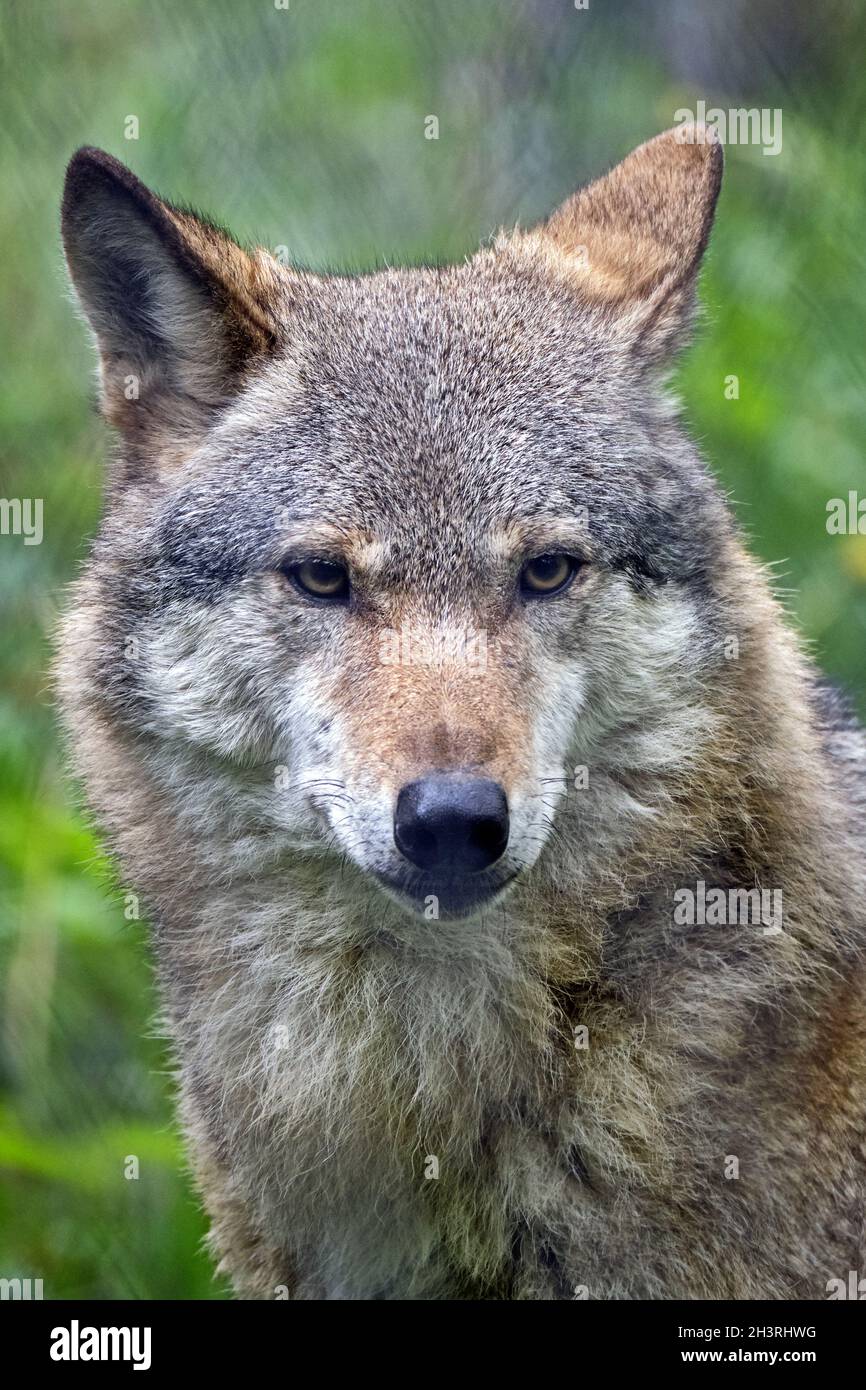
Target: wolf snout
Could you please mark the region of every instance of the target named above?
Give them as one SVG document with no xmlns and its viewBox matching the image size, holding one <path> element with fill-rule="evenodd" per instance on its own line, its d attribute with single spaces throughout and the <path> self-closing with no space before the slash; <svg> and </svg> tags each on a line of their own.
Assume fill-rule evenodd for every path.
<svg viewBox="0 0 866 1390">
<path fill-rule="evenodd" d="M 449 876 L 478 873 L 492 866 L 504 853 L 509 838 L 509 814 L 507 798 L 502 787 L 491 779 L 455 774 L 431 774 L 404 786 L 398 795 L 394 817 L 394 840 L 399 851 L 412 865 L 426 872 L 445 871 Z"/>
</svg>

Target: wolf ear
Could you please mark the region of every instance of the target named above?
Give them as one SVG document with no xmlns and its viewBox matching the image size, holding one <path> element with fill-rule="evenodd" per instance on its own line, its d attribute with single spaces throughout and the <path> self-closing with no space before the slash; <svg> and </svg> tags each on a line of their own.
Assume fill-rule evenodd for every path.
<svg viewBox="0 0 866 1390">
<path fill-rule="evenodd" d="M 548 220 L 526 235 L 526 240 L 543 249 L 557 274 L 563 275 L 583 299 L 602 313 L 606 324 L 643 362 L 662 360 L 674 346 L 691 319 L 698 266 L 708 240 L 722 176 L 723 150 L 713 129 L 693 124 L 672 129 L 640 146 L 608 174 L 575 193 Z"/>
<path fill-rule="evenodd" d="M 157 197 L 118 161 L 101 151 L 84 147 L 73 156 L 67 170 L 62 209 L 62 236 L 71 279 L 97 340 L 101 358 L 103 409 L 112 423 L 131 435 L 150 429 L 187 435 L 200 433 L 233 394 L 249 364 L 273 351 L 281 338 L 275 307 L 285 292 L 285 278 L 278 263 L 261 251 L 251 256 L 223 232 L 189 212 L 174 207 Z"/>
</svg>

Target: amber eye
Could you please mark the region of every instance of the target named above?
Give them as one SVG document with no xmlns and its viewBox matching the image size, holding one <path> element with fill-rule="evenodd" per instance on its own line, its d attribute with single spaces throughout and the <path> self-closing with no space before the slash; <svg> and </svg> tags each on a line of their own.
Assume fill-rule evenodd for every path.
<svg viewBox="0 0 866 1390">
<path fill-rule="evenodd" d="M 522 570 L 520 584 L 523 594 L 534 597 L 547 597 L 564 591 L 579 567 L 579 562 L 572 556 L 560 553 L 542 555 L 528 562 Z"/>
<path fill-rule="evenodd" d="M 287 572 L 297 588 L 305 594 L 317 599 L 327 601 L 345 601 L 349 592 L 349 578 L 346 569 L 338 563 L 322 559 L 311 559 L 289 567 Z"/>
</svg>

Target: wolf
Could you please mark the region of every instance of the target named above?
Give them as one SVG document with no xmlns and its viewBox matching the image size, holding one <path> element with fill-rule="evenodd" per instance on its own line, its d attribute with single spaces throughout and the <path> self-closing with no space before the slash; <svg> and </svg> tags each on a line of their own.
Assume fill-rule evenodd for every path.
<svg viewBox="0 0 866 1390">
<path fill-rule="evenodd" d="M 152 922 L 165 1027 L 178 1063 L 180 1112 L 216 1258 L 238 1297 L 309 1300 L 820 1299 L 866 1261 L 866 982 L 864 976 L 866 741 L 841 700 L 813 668 L 711 474 L 687 436 L 666 382 L 696 314 L 696 283 L 719 192 L 723 150 L 711 130 L 683 126 L 648 141 L 537 225 L 500 232 L 462 264 L 321 274 L 242 246 L 212 222 L 158 197 L 110 155 L 85 147 L 69 163 L 61 219 L 68 270 L 99 350 L 102 411 L 116 434 L 102 525 L 61 621 L 56 677 L 74 765 L 124 881 L 141 894 Z M 770 933 L 746 919 L 679 923 L 676 893 L 775 893 L 783 928 Z"/>
</svg>

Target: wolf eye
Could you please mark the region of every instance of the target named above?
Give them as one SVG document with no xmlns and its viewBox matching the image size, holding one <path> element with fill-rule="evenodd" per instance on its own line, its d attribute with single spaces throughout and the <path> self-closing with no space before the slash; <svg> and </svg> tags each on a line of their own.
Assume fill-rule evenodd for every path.
<svg viewBox="0 0 866 1390">
<path fill-rule="evenodd" d="M 543 554 L 528 562 L 521 571 L 520 586 L 523 593 L 535 597 L 547 597 L 561 592 L 567 587 L 579 567 L 579 562 L 572 556 L 560 553 Z"/>
<path fill-rule="evenodd" d="M 305 594 L 320 600 L 333 601 L 344 601 L 349 595 L 349 578 L 346 569 L 338 563 L 321 559 L 310 559 L 289 567 L 286 571 L 298 589 Z"/>
</svg>

